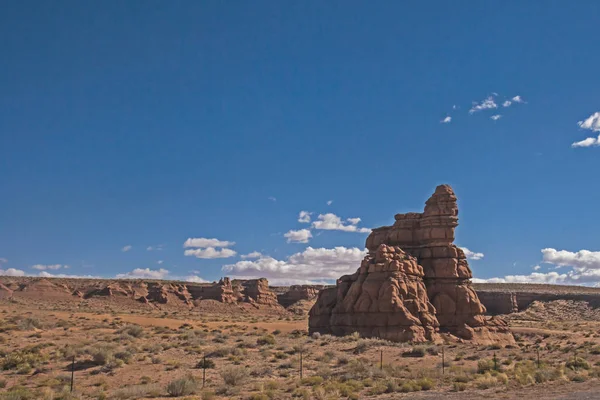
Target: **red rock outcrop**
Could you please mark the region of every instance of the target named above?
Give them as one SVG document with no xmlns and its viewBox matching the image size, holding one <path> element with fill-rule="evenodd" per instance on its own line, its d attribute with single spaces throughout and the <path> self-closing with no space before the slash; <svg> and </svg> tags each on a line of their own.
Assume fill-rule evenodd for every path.
<svg viewBox="0 0 600 400">
<path fill-rule="evenodd" d="M 217 284 L 188 285 L 188 290 L 193 300 L 205 300 L 207 299 L 214 300 L 225 303 L 232 303 L 237 302 L 230 279 L 227 277 L 220 279 Z"/>
<path fill-rule="evenodd" d="M 458 223 L 458 214 L 457 199 L 450 185 L 439 185 L 434 194 L 428 199 L 423 213 L 395 214 L 395 223 L 391 226 L 386 226 L 374 229 L 367 239 L 366 246 L 370 252 L 374 251 L 382 244 L 398 246 L 416 258 L 424 271 L 424 278 L 429 298 L 436 310 L 436 314 L 441 330 L 449 332 L 461 338 L 470 340 L 475 339 L 479 341 L 513 340 L 507 326 L 502 320 L 487 320 L 483 315 L 486 311 L 471 285 L 472 274 L 463 251 L 454 245 L 454 231 Z"/>
<path fill-rule="evenodd" d="M 269 289 L 268 279 L 263 278 L 259 279 L 245 280 L 240 282 L 243 291 L 244 301 L 261 305 L 273 306 L 277 307 L 279 305 L 276 294 Z"/>
<path fill-rule="evenodd" d="M 286 292 L 277 295 L 277 299 L 279 303 L 284 307 L 288 307 L 300 301 L 305 300 L 312 300 L 316 299 L 320 290 L 325 288 L 321 285 L 291 285 Z"/>
<path fill-rule="evenodd" d="M 179 284 L 168 284 L 152 282 L 148 284 L 148 294 L 146 297 L 148 301 L 162 304 L 177 303 L 182 302 L 187 305 L 192 305 L 191 296 L 186 286 Z"/>
<path fill-rule="evenodd" d="M 439 324 L 435 316 L 435 309 L 429 301 L 423 278 L 423 268 L 417 264 L 416 258 L 404 252 L 400 247 L 382 244 L 365 257 L 356 273 L 340 277 L 335 288 L 324 289 L 320 292 L 317 301 L 309 313 L 309 331 L 325 334 L 344 335 L 357 332 L 366 337 L 376 337 L 396 341 L 412 341 L 419 342 L 435 340 L 439 337 L 436 332 Z"/>
</svg>

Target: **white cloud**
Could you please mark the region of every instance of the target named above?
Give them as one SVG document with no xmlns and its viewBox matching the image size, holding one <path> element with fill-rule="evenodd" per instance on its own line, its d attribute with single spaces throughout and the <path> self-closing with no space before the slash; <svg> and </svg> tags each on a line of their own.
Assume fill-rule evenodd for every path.
<svg viewBox="0 0 600 400">
<path fill-rule="evenodd" d="M 14 277 L 25 276 L 25 271 L 20 270 L 13 268 L 9 268 L 5 270 L 1 269 L 0 270 L 0 276 L 12 276 Z"/>
<path fill-rule="evenodd" d="M 465 247 L 461 247 L 467 259 L 475 260 L 479 260 L 485 257 L 483 253 L 474 252 Z"/>
<path fill-rule="evenodd" d="M 305 223 L 310 223 L 311 219 L 311 214 L 313 213 L 306 211 L 300 211 L 298 219 L 298 222 Z"/>
<path fill-rule="evenodd" d="M 210 282 L 200 277 L 195 275 L 191 275 L 184 278 L 184 280 L 188 282 L 199 283 L 207 283 Z"/>
<path fill-rule="evenodd" d="M 235 245 L 235 242 L 228 241 L 224 241 L 213 238 L 209 239 L 205 238 L 188 238 L 184 243 L 183 248 L 194 248 L 217 247 L 229 247 Z"/>
<path fill-rule="evenodd" d="M 502 116 L 503 115 L 497 114 L 496 115 L 492 115 L 490 118 L 495 121 L 499 120 Z"/>
<path fill-rule="evenodd" d="M 4 264 L 9 262 L 8 261 L 6 258 L 0 258 L 0 264 Z"/>
<path fill-rule="evenodd" d="M 452 117 L 450 116 L 446 116 L 445 118 L 440 121 L 440 123 L 450 123 L 452 119 Z"/>
<path fill-rule="evenodd" d="M 599 134 L 598 138 L 590 137 L 585 139 L 581 141 L 572 143 L 571 148 L 585 147 L 600 146 L 600 136 Z"/>
<path fill-rule="evenodd" d="M 160 244 L 159 245 L 153 246 L 149 246 L 145 249 L 148 251 L 162 251 L 164 249 L 164 245 Z"/>
<path fill-rule="evenodd" d="M 278 200 L 274 197 L 272 196 L 271 195 L 270 197 L 269 195 L 268 200 L 275 202 Z"/>
<path fill-rule="evenodd" d="M 361 220 L 361 218 L 357 218 L 359 217 L 355 218 L 347 218 L 346 221 L 353 225 L 357 225 Z"/>
<path fill-rule="evenodd" d="M 254 259 L 258 258 L 262 256 L 262 253 L 258 252 L 259 251 L 256 251 L 249 253 L 241 256 L 242 259 Z"/>
<path fill-rule="evenodd" d="M 160 265 L 164 263 L 164 261 L 162 260 L 158 260 L 157 263 L 158 264 Z"/>
<path fill-rule="evenodd" d="M 528 275 L 508 275 L 503 278 L 496 278 L 482 279 L 478 278 L 472 280 L 476 283 L 529 283 L 552 284 L 568 284 L 568 274 L 560 274 L 556 272 L 542 273 L 535 272 Z"/>
<path fill-rule="evenodd" d="M 197 258 L 204 259 L 229 258 L 234 256 L 238 253 L 231 249 L 225 248 L 217 249 L 213 247 L 206 247 L 208 248 L 189 249 L 184 251 L 184 256 L 193 256 Z"/>
<path fill-rule="evenodd" d="M 82 275 L 60 274 L 53 274 L 46 271 L 43 271 L 38 274 L 39 277 L 52 278 L 59 278 L 80 279 L 100 279 L 103 278 L 99 276 L 87 275 Z"/>
<path fill-rule="evenodd" d="M 541 269 L 541 266 L 537 265 L 532 268 L 534 269 L 532 270 L 537 271 Z"/>
<path fill-rule="evenodd" d="M 328 200 L 326 204 L 329 206 L 333 203 L 333 200 Z"/>
<path fill-rule="evenodd" d="M 453 105 L 452 108 L 454 110 L 458 109 L 458 106 L 457 105 Z"/>
<path fill-rule="evenodd" d="M 600 269 L 600 251 L 595 252 L 587 250 L 581 250 L 577 252 L 571 252 L 564 250 L 558 250 L 551 248 L 546 248 L 541 250 L 543 259 L 543 262 L 553 264 L 559 266 L 570 266 L 579 271 L 590 269 Z"/>
<path fill-rule="evenodd" d="M 519 95 L 512 97 L 512 102 L 517 103 L 525 103 L 523 99 L 522 99 L 520 95 Z"/>
<path fill-rule="evenodd" d="M 350 274 L 356 271 L 367 251 L 356 248 L 336 247 L 331 249 L 307 247 L 303 252 L 296 253 L 284 260 L 280 260 L 267 256 L 263 256 L 254 261 L 240 261 L 234 264 L 223 266 L 222 270 L 237 278 L 254 278 L 265 277 L 271 282 L 279 284 L 284 281 L 288 283 L 311 283 L 334 280 L 345 274 Z"/>
<path fill-rule="evenodd" d="M 497 105 L 493 96 L 489 96 L 484 100 L 480 103 L 474 102 L 472 107 L 469 111 L 470 115 L 476 112 L 488 109 L 496 109 Z"/>
<path fill-rule="evenodd" d="M 48 270 L 52 270 L 67 269 L 70 267 L 67 265 L 63 265 L 59 264 L 49 265 L 37 264 L 30 267 L 33 269 L 43 271 Z"/>
<path fill-rule="evenodd" d="M 127 245 L 123 247 L 122 247 L 121 251 L 123 252 L 127 252 L 131 250 L 132 249 L 132 245 Z"/>
<path fill-rule="evenodd" d="M 600 285 L 600 252 L 596 252 L 587 250 L 581 250 L 577 252 L 572 252 L 564 250 L 558 250 L 551 248 L 546 248 L 541 250 L 544 263 L 552 264 L 559 268 L 569 267 L 571 269 L 561 274 L 555 271 L 544 273 L 534 272 L 528 275 L 508 275 L 503 278 L 495 278 L 479 280 L 481 282 L 496 282 L 519 283 L 540 283 L 555 284 L 578 285 Z M 535 266 L 534 270 L 539 270 L 541 266 Z"/>
<path fill-rule="evenodd" d="M 582 129 L 586 129 L 591 130 L 595 132 L 600 131 L 600 112 L 596 112 L 593 114 L 585 120 L 583 121 L 579 121 L 578 124 Z"/>
<path fill-rule="evenodd" d="M 287 240 L 288 243 L 308 243 L 310 238 L 312 238 L 312 234 L 309 229 L 303 229 L 299 230 L 291 230 L 287 232 L 287 233 L 283 235 Z"/>
<path fill-rule="evenodd" d="M 148 268 L 143 269 L 141 268 L 138 268 L 126 273 L 116 275 L 117 279 L 131 279 L 135 278 L 144 279 L 164 279 L 169 275 L 169 271 L 165 269 L 152 270 Z"/>
<path fill-rule="evenodd" d="M 372 231 L 367 228 L 360 228 L 355 225 L 360 222 L 360 218 L 349 218 L 345 220 L 350 222 L 350 225 L 344 224 L 340 217 L 332 213 L 328 213 L 326 214 L 321 214 L 318 216 L 318 220 L 312 223 L 313 228 L 317 229 L 328 230 L 338 230 L 348 232 L 354 232 L 367 233 Z M 349 221 L 357 221 L 355 223 Z"/>
<path fill-rule="evenodd" d="M 504 101 L 502 105 L 504 106 L 502 107 L 507 107 L 511 106 L 512 102 L 509 100 L 505 100 L 507 101 Z"/>
<path fill-rule="evenodd" d="M 594 132 L 600 132 L 600 112 L 596 112 L 583 121 L 579 121 L 578 124 L 581 129 L 585 129 L 590 130 Z M 578 142 L 576 142 L 571 145 L 573 148 L 582 147 L 600 146 L 600 135 L 596 138 L 590 137 Z"/>
</svg>

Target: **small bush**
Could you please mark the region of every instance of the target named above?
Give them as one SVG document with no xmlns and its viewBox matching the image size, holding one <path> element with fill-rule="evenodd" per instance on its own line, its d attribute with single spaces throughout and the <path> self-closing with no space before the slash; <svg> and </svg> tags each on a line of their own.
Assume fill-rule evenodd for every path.
<svg viewBox="0 0 600 400">
<path fill-rule="evenodd" d="M 270 335 L 268 335 L 257 339 L 257 344 L 262 346 L 263 345 L 273 345 L 275 344 L 275 340 L 274 336 Z"/>
<path fill-rule="evenodd" d="M 434 382 L 429 378 L 422 378 L 418 380 L 417 381 L 416 383 L 420 386 L 421 390 L 427 391 L 428 390 L 432 389 L 434 385 Z"/>
<path fill-rule="evenodd" d="M 488 360 L 484 359 L 478 361 L 477 366 L 478 373 L 482 374 L 486 372 L 490 371 L 494 369 L 494 361 L 492 360 Z"/>
<path fill-rule="evenodd" d="M 144 334 L 144 330 L 141 326 L 133 324 L 124 327 L 119 330 L 118 333 L 125 334 L 129 335 L 133 337 L 138 338 L 142 337 Z"/>
<path fill-rule="evenodd" d="M 190 395 L 195 394 L 198 390 L 200 385 L 195 378 L 191 376 L 187 376 L 170 382 L 167 386 L 166 390 L 169 395 L 174 397 Z"/>
<path fill-rule="evenodd" d="M 356 346 L 353 352 L 355 354 L 361 354 L 368 350 L 369 344 L 366 340 L 361 340 L 359 341 L 358 341 Z"/>
<path fill-rule="evenodd" d="M 247 379 L 249 374 L 246 368 L 237 366 L 228 366 L 221 370 L 220 374 L 226 384 L 232 386 L 237 386 L 243 383 Z"/>
<path fill-rule="evenodd" d="M 20 321 L 19 325 L 19 329 L 22 330 L 29 330 L 40 329 L 44 326 L 43 325 L 39 319 L 35 318 L 28 317 Z"/>
<path fill-rule="evenodd" d="M 461 392 L 466 390 L 467 386 L 466 383 L 460 382 L 454 382 L 453 385 L 453 391 L 457 392 Z"/>
<path fill-rule="evenodd" d="M 307 377 L 302 379 L 301 382 L 303 385 L 312 386 L 317 386 L 322 384 L 324 380 L 321 376 L 310 376 L 312 377 Z"/>
<path fill-rule="evenodd" d="M 415 347 L 411 349 L 402 353 L 402 357 L 423 357 L 426 355 L 426 351 L 424 348 L 420 347 Z"/>
<path fill-rule="evenodd" d="M 580 357 L 573 357 L 575 358 L 568 360 L 565 366 L 570 369 L 575 370 L 581 369 L 585 369 L 587 370 L 591 368 L 590 364 L 584 359 Z"/>
<path fill-rule="evenodd" d="M 209 358 L 204 358 L 197 363 L 196 366 L 197 369 L 210 369 L 215 368 L 215 362 Z"/>
</svg>

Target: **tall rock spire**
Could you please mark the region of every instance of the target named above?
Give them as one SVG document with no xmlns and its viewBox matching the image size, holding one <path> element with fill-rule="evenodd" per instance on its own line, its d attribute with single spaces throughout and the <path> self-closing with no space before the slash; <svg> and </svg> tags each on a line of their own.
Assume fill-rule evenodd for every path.
<svg viewBox="0 0 600 400">
<path fill-rule="evenodd" d="M 440 185 L 426 202 L 424 213 L 396 214 L 394 225 L 375 228 L 366 240 L 366 246 L 370 253 L 362 263 L 370 263 L 384 249 L 396 249 L 413 257 L 423 272 L 422 277 L 427 293 L 426 298 L 419 297 L 420 304 L 433 305 L 436 319 L 411 328 L 411 331 L 423 329 L 426 335 L 416 335 L 422 337 L 434 337 L 439 322 L 439 332 L 447 332 L 464 339 L 485 343 L 501 341 L 515 341 L 505 322 L 496 318 L 488 319 L 484 318 L 485 309 L 471 285 L 472 274 L 463 251 L 453 244 L 455 229 L 458 225 L 458 215 L 457 198 L 450 185 Z M 346 288 L 348 281 L 358 291 L 356 286 L 367 279 L 355 275 L 360 274 L 363 267 L 356 274 L 340 278 L 337 285 L 337 300 L 333 293 L 322 291 L 310 315 L 309 326 L 313 329 L 324 324 L 323 319 L 329 306 L 330 325 L 345 326 L 344 332 L 353 328 L 343 317 L 336 316 L 336 311 L 340 310 L 339 302 L 345 303 L 344 310 L 353 310 L 348 304 L 356 304 L 356 300 Z M 368 328 L 362 327 L 359 332 L 369 332 Z M 406 303 L 406 297 L 399 296 Z"/>
</svg>

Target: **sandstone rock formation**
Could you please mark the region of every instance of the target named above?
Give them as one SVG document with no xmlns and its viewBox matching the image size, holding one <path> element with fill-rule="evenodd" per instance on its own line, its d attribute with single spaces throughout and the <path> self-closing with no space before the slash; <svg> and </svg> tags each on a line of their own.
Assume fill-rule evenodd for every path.
<svg viewBox="0 0 600 400">
<path fill-rule="evenodd" d="M 277 298 L 276 294 L 269 289 L 268 279 L 262 278 L 260 279 L 245 280 L 240 282 L 241 289 L 241 295 L 243 296 L 243 300 L 251 303 L 255 303 L 261 305 L 274 306 L 278 306 Z"/>
<path fill-rule="evenodd" d="M 427 202 L 423 213 L 396 214 L 394 225 L 374 229 L 367 239 L 366 246 L 370 253 L 365 260 L 374 258 L 384 244 L 398 248 L 414 257 L 423 270 L 422 276 L 427 290 L 426 298 L 420 298 L 419 302 L 425 304 L 433 304 L 436 322 L 428 325 L 423 322 L 423 329 L 439 325 L 441 331 L 450 333 L 463 339 L 490 342 L 502 340 L 512 342 L 512 337 L 505 322 L 498 319 L 487 320 L 483 315 L 486 310 L 479 300 L 471 285 L 472 274 L 463 251 L 454 245 L 454 231 L 458 223 L 457 198 L 449 185 L 441 185 Z M 339 310 L 330 293 L 322 293 L 310 314 L 311 318 L 310 324 L 316 328 L 327 325 L 320 316 L 327 313 L 326 308 L 331 307 L 331 326 L 336 325 L 336 314 Z M 338 282 L 337 289 L 343 291 L 348 278 L 343 276 Z M 393 334 L 385 333 L 386 338 L 393 337 Z M 360 333 L 369 329 L 362 328 Z M 385 303 L 391 299 L 384 298 Z"/>
<path fill-rule="evenodd" d="M 396 341 L 427 341 L 437 339 L 436 331 L 439 324 L 435 316 L 435 309 L 429 301 L 423 278 L 423 270 L 415 258 L 405 253 L 400 247 L 381 244 L 377 249 L 366 256 L 355 274 L 343 276 L 339 279 L 336 287 L 323 290 L 309 315 L 309 331 L 326 334 L 343 335 L 357 332 L 366 337 L 376 337 Z"/>
<path fill-rule="evenodd" d="M 465 339 L 473 339 L 478 335 L 482 341 L 491 338 L 490 333 L 509 333 L 505 322 L 498 320 L 487 321 L 483 315 L 486 311 L 471 285 L 472 274 L 463 251 L 454 245 L 454 231 L 458 223 L 458 215 L 457 198 L 449 185 L 439 185 L 434 194 L 428 199 L 423 213 L 396 214 L 394 225 L 374 229 L 367 239 L 366 246 L 371 252 L 383 243 L 400 246 L 404 250 L 417 258 L 419 264 L 423 266 L 428 295 L 430 300 L 436 309 L 436 315 L 442 329 Z"/>
<path fill-rule="evenodd" d="M 204 285 L 195 285 L 187 284 L 188 290 L 194 300 L 203 300 L 210 299 L 225 303 L 233 303 L 237 301 L 236 297 L 234 296 L 234 292 L 231 281 L 228 277 L 220 279 L 216 284 Z"/>
<path fill-rule="evenodd" d="M 284 307 L 288 307 L 300 301 L 305 300 L 311 300 L 316 299 L 320 290 L 324 289 L 324 285 L 292 285 L 284 292 L 277 295 L 277 299 L 279 303 Z"/>
</svg>

